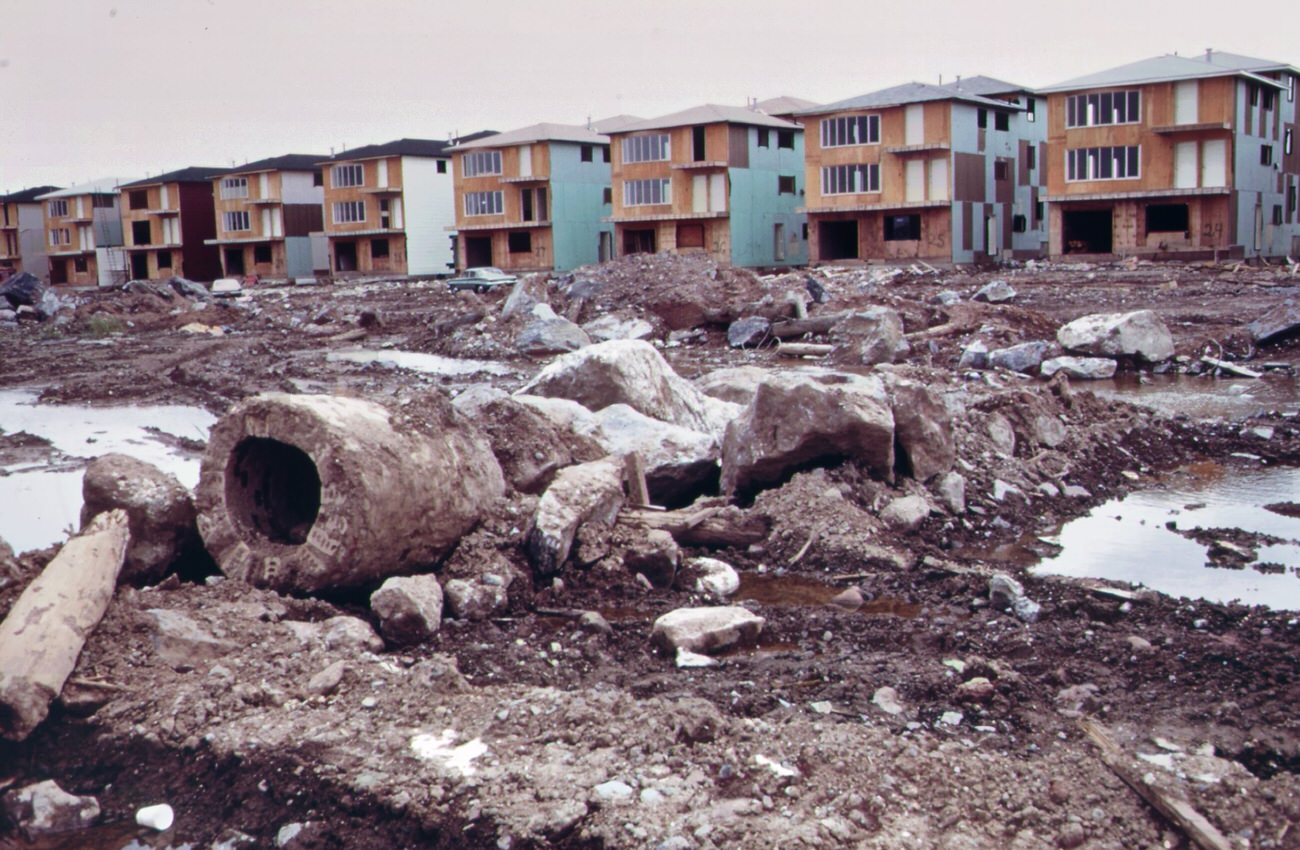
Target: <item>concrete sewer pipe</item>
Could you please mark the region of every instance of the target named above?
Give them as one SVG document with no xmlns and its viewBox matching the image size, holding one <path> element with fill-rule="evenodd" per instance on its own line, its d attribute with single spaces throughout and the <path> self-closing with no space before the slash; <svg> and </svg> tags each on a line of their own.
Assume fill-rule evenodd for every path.
<svg viewBox="0 0 1300 850">
<path fill-rule="evenodd" d="M 390 575 L 408 573 L 437 562 L 477 522 L 504 491 L 503 475 L 487 440 L 440 395 L 432 394 L 401 410 L 349 397 L 268 393 L 240 402 L 212 427 L 196 493 L 199 529 L 206 547 L 226 576 L 278 591 L 311 593 L 326 589 L 355 587 Z"/>
</svg>

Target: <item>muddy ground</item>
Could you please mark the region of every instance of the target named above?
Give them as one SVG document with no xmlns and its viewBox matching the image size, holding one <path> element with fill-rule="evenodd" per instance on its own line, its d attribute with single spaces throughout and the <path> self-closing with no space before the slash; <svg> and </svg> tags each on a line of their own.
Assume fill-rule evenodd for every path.
<svg viewBox="0 0 1300 850">
<path fill-rule="evenodd" d="M 1275 268 L 1162 264 L 888 272 L 876 266 L 761 277 L 671 258 L 636 257 L 548 282 L 552 307 L 580 323 L 605 315 L 648 320 L 667 360 L 687 379 L 727 366 L 789 367 L 775 348 L 728 348 L 726 324 L 742 315 L 783 315 L 810 275 L 828 298 L 808 314 L 882 304 L 898 309 L 914 342 L 901 371 L 951 400 L 969 510 L 931 515 L 916 532 L 896 532 L 878 518 L 882 503 L 916 482 L 878 482 L 852 463 L 803 471 L 744 509 L 770 526 L 766 540 L 741 548 L 688 550 L 728 561 L 742 574 L 739 602 L 767 620 L 759 646 L 726 654 L 718 667 L 682 670 L 650 645 L 650 626 L 661 613 L 704 601 L 692 591 L 649 588 L 614 558 L 534 581 L 521 545 L 535 497 L 512 492 L 438 571 L 447 576 L 495 559 L 519 571 L 509 610 L 484 621 L 445 620 L 435 637 L 417 646 L 384 647 L 330 628 L 342 614 L 373 622 L 364 592 L 300 599 L 221 580 L 197 562 L 155 587 L 121 587 L 51 718 L 24 744 L 0 744 L 0 789 L 54 777 L 66 790 L 98 796 L 110 825 L 97 846 L 122 848 L 137 835 L 129 821 L 136 807 L 165 800 L 178 812 L 173 834 L 139 838 L 153 846 L 708 848 L 760 847 L 987 848 L 1178 848 L 1192 845 L 1105 766 L 1078 721 L 1099 718 L 1154 784 L 1189 801 L 1239 848 L 1300 847 L 1300 624 L 1294 612 L 1215 604 L 1026 574 L 1029 558 L 1052 550 L 1041 538 L 1093 505 L 1189 463 L 1300 465 L 1300 422 L 1267 410 L 1250 421 L 1202 421 L 1097 398 L 1079 381 L 1065 394 L 1034 378 L 956 368 L 963 346 L 977 337 L 993 346 L 1054 337 L 1057 326 L 1086 313 L 1152 308 L 1167 322 L 1185 370 L 1201 355 L 1287 365 L 1260 380 L 1291 380 L 1300 358 L 1296 340 L 1256 350 L 1243 325 L 1300 290 L 1300 281 Z M 323 392 L 397 401 L 486 381 L 514 391 L 549 360 L 515 350 L 522 319 L 500 319 L 505 293 L 457 294 L 434 282 L 358 282 L 261 290 L 235 301 L 196 302 L 162 289 L 82 293 L 58 318 L 0 331 L 1 386 L 38 388 L 45 403 L 182 403 L 222 413 L 235 401 L 260 391 Z M 355 349 L 420 352 L 505 363 L 504 374 L 441 376 L 326 358 Z M 1013 573 L 1043 612 L 1030 624 L 988 604 L 991 573 Z M 0 615 L 56 549 L 21 555 L 0 584 Z M 1 435 L 5 465 L 41 453 L 33 435 Z M 994 277 L 1010 282 L 1018 295 L 1003 305 L 968 300 Z M 158 627 L 160 609 L 183 614 L 194 626 L 179 637 Z M 828 601 L 853 586 L 866 601 L 852 612 Z M 1015 446 L 997 443 L 988 428 L 995 418 L 1013 427 Z M 994 481 L 1008 481 L 1028 495 L 994 500 Z M 1088 495 L 1043 494 L 1050 481 L 1082 487 Z M 612 551 L 644 532 L 620 522 Z M 322 691 L 318 676 L 342 661 L 336 687 Z M 1041 415 L 1065 426 L 1048 436 L 1035 430 Z M 934 301 L 946 289 L 963 297 L 948 307 Z M 0 847 L 27 846 L 10 828 Z M 1273 428 L 1268 441 L 1248 433 L 1257 424 Z"/>
</svg>

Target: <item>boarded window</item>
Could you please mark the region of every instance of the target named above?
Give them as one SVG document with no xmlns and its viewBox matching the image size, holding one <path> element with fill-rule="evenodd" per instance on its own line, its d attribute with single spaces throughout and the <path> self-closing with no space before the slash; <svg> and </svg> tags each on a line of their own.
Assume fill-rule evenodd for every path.
<svg viewBox="0 0 1300 850">
<path fill-rule="evenodd" d="M 908 215 L 890 215 L 884 217 L 883 234 L 885 241 L 902 241 L 919 240 L 921 236 L 921 218 L 919 214 L 912 214 Z"/>
<path fill-rule="evenodd" d="M 520 231 L 518 232 L 510 232 L 507 237 L 507 245 L 509 253 L 531 253 L 532 249 L 531 231 Z"/>
<path fill-rule="evenodd" d="M 1189 228 L 1189 209 L 1187 204 L 1151 204 L 1146 207 L 1146 216 L 1147 232 L 1186 232 Z"/>
<path fill-rule="evenodd" d="M 1004 160 L 996 160 L 994 163 L 994 177 L 995 181 L 1004 181 L 1008 179 L 1009 174 L 1008 163 Z"/>
<path fill-rule="evenodd" d="M 705 247 L 704 228 L 701 223 L 680 223 L 677 228 L 677 248 L 701 248 Z"/>
</svg>

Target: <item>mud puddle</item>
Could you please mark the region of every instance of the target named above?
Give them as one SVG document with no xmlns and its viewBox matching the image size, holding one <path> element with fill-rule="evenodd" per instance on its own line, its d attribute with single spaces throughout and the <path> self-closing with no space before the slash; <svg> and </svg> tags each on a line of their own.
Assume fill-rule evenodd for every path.
<svg viewBox="0 0 1300 850">
<path fill-rule="evenodd" d="M 406 369 L 432 375 L 448 377 L 464 377 L 479 374 L 501 376 L 513 374 L 513 369 L 501 362 L 454 358 L 425 353 L 395 350 L 383 351 L 357 349 L 328 353 L 326 357 L 327 361 L 366 364 L 374 363 L 392 368 Z"/>
<path fill-rule="evenodd" d="M 1149 375 L 1127 374 L 1108 380 L 1091 381 L 1080 385 L 1101 397 L 1146 406 L 1170 415 L 1182 414 L 1197 420 L 1218 419 L 1240 419 L 1272 411 L 1300 413 L 1300 380 L 1296 376 L 1279 373 L 1268 373 L 1258 379 L 1238 379 L 1183 375 Z"/>
<path fill-rule="evenodd" d="M 783 574 L 740 573 L 740 586 L 734 597 L 734 601 L 753 601 L 765 606 L 784 607 L 824 606 L 833 604 L 831 600 L 844 591 L 846 587 L 827 584 L 814 578 L 797 575 Z M 910 618 L 916 617 L 920 612 L 921 606 L 898 598 L 881 596 L 873 599 L 866 599 L 856 612 L 864 615 L 888 615 Z"/>
<path fill-rule="evenodd" d="M 167 835 L 154 833 L 143 835 L 141 829 L 133 823 L 120 823 L 104 825 L 84 830 L 47 836 L 35 841 L 26 841 L 20 838 L 0 839 L 0 850 L 191 850 L 192 844 L 174 844 L 167 839 Z"/>
<path fill-rule="evenodd" d="M 170 405 L 115 407 L 37 404 L 37 392 L 25 390 L 0 390 L 0 432 L 10 435 L 22 432 L 38 436 L 49 443 L 39 459 L 0 456 L 0 504 L 21 508 L 0 512 L 0 536 L 18 552 L 41 548 L 64 539 L 66 532 L 78 527 L 81 504 L 81 483 L 85 462 L 101 455 L 117 452 L 135 456 L 176 476 L 187 487 L 193 488 L 198 482 L 200 458 L 197 451 L 184 449 L 184 443 L 195 445 L 205 442 L 215 416 L 200 408 Z"/>
<path fill-rule="evenodd" d="M 1296 498 L 1300 490 L 1300 468 L 1230 466 L 1209 462 L 1191 465 L 1170 476 L 1157 488 L 1133 493 L 1097 506 L 1087 515 L 1065 524 L 1059 535 L 1060 553 L 1031 568 L 1037 574 L 1109 579 L 1139 584 L 1172 596 L 1265 605 L 1277 609 L 1300 610 L 1300 519 L 1265 507 Z M 1238 568 L 1210 566 L 1211 552 L 1222 539 L 1243 552 Z"/>
</svg>

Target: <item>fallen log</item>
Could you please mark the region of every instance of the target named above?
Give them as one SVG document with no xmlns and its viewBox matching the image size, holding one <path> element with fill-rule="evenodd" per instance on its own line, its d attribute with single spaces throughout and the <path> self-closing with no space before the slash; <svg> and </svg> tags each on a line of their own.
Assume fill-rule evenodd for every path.
<svg viewBox="0 0 1300 850">
<path fill-rule="evenodd" d="M 1206 355 L 1201 357 L 1201 362 L 1218 370 L 1240 377 L 1256 379 L 1261 377 L 1261 373 L 1223 360 Z"/>
<path fill-rule="evenodd" d="M 81 535 L 69 540 L 35 580 L 24 591 L 0 626 L 0 736 L 15 741 L 22 741 L 48 716 L 49 706 L 71 675 L 86 639 L 102 619 L 111 601 L 130 538 L 126 511 L 116 509 L 96 516 Z"/>
<path fill-rule="evenodd" d="M 1103 762 L 1151 806 L 1179 829 L 1193 842 L 1204 850 L 1231 850 L 1232 846 L 1224 835 L 1186 800 L 1176 797 L 1146 781 L 1142 772 L 1130 764 L 1124 753 L 1105 727 L 1094 719 L 1084 718 L 1079 721 L 1080 727 L 1097 746 Z"/>
<path fill-rule="evenodd" d="M 688 509 L 668 511 L 656 511 L 640 509 L 625 509 L 619 514 L 618 522 L 669 532 L 678 544 L 716 548 L 745 547 L 766 540 L 770 531 L 770 522 L 761 515 L 745 514 L 720 507 L 713 507 L 696 510 Z"/>
<path fill-rule="evenodd" d="M 778 353 L 784 356 L 797 357 L 809 356 L 824 357 L 832 353 L 834 346 L 827 344 L 803 343 L 781 343 L 778 348 Z"/>
<path fill-rule="evenodd" d="M 770 333 L 779 339 L 788 339 L 801 337 L 808 334 L 826 334 L 837 324 L 850 315 L 847 311 L 805 318 L 798 318 L 780 322 L 776 322 L 771 325 Z"/>
</svg>

